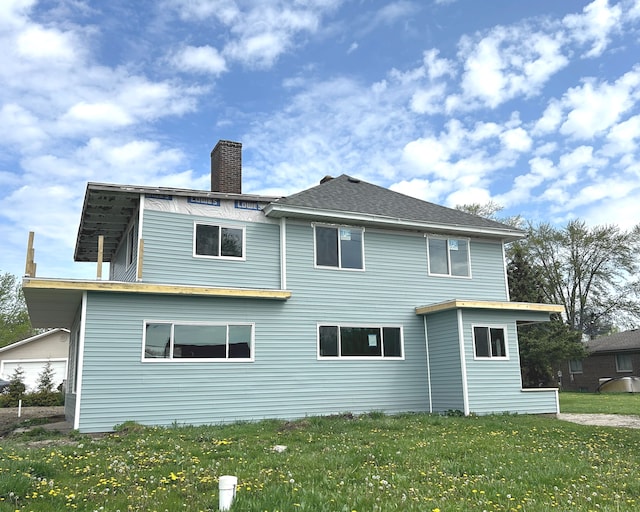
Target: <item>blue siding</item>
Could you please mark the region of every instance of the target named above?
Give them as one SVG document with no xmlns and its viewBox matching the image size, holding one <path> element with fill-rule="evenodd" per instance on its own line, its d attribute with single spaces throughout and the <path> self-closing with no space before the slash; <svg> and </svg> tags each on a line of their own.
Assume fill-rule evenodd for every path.
<svg viewBox="0 0 640 512">
<path fill-rule="evenodd" d="M 280 285 L 280 245 L 279 224 L 220 219 L 222 224 L 246 228 L 246 261 L 193 257 L 193 226 L 196 221 L 210 223 L 217 221 L 212 217 L 201 217 L 180 213 L 145 210 L 143 223 L 144 257 L 142 281 L 150 283 L 176 284 L 229 287 L 238 288 L 258 288 L 277 289 Z"/>
<path fill-rule="evenodd" d="M 464 399 L 457 315 L 456 311 L 451 310 L 427 316 L 427 341 L 429 349 L 429 362 L 431 379 L 432 405 L 434 413 L 452 410 L 464 411 Z"/>
<path fill-rule="evenodd" d="M 535 393 L 522 392 L 519 354 L 516 325 L 516 320 L 523 320 L 525 316 L 531 320 L 547 320 L 549 315 L 542 313 L 529 313 L 481 310 L 463 310 L 463 324 L 465 343 L 465 356 L 469 394 L 469 402 L 470 412 L 480 414 L 507 411 L 517 413 L 555 413 L 557 396 L 555 390 L 539 390 Z M 472 330 L 473 325 L 503 325 L 506 329 L 508 360 L 474 359 L 473 335 Z"/>
</svg>

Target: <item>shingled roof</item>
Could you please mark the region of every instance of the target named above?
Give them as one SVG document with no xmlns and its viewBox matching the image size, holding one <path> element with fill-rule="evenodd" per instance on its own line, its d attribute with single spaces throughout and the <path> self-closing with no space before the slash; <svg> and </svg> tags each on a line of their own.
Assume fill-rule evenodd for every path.
<svg viewBox="0 0 640 512">
<path fill-rule="evenodd" d="M 634 329 L 628 331 L 617 333 L 607 336 L 602 336 L 588 342 L 587 343 L 587 348 L 590 353 L 604 353 L 611 352 L 634 351 L 640 351 L 640 329 Z"/>
<path fill-rule="evenodd" d="M 284 217 L 314 218 L 318 220 L 327 220 L 352 219 L 364 223 L 447 232 L 459 232 L 497 236 L 507 239 L 521 238 L 525 233 L 508 225 L 411 197 L 343 174 L 336 178 L 326 178 L 318 185 L 300 192 L 277 200 L 266 207 L 264 212 L 270 217 Z"/>
</svg>

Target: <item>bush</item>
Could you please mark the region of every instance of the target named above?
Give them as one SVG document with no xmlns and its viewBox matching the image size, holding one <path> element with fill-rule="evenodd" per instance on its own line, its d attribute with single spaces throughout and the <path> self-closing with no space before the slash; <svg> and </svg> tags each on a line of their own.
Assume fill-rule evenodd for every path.
<svg viewBox="0 0 640 512">
<path fill-rule="evenodd" d="M 28 393 L 23 396 L 23 406 L 28 407 L 38 406 L 42 407 L 53 406 L 59 406 L 64 405 L 64 393 L 53 391 L 35 391 L 37 392 Z"/>
</svg>

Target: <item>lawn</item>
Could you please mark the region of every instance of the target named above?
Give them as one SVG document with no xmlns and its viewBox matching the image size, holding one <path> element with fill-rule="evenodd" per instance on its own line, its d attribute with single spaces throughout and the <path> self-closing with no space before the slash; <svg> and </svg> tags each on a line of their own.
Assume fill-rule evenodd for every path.
<svg viewBox="0 0 640 512">
<path fill-rule="evenodd" d="M 633 394 L 627 393 L 604 393 L 598 394 L 570 392 L 559 392 L 560 404 L 560 410 L 564 413 L 600 413 L 613 414 L 640 415 L 640 393 Z"/>
<path fill-rule="evenodd" d="M 486 510 L 491 511 L 632 511 L 640 507 L 640 430 L 581 426 L 549 417 L 506 415 L 476 417 L 442 416 L 422 414 L 391 416 L 374 413 L 362 416 L 310 417 L 293 422 L 271 421 L 204 427 L 146 428 L 136 424 L 125 424 L 119 431 L 98 438 L 76 434 L 69 437 L 55 437 L 40 430 L 0 442 L 0 511 L 39 511 L 62 510 L 95 511 L 217 511 L 219 477 L 226 474 L 238 476 L 239 485 L 232 511 L 294 511 L 333 512 Z M 281 453 L 272 448 L 277 445 L 287 446 Z"/>
</svg>

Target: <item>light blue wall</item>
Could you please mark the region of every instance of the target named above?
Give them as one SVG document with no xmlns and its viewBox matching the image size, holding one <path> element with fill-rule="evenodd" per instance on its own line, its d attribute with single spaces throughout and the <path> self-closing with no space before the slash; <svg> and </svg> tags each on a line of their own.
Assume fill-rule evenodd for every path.
<svg viewBox="0 0 640 512">
<path fill-rule="evenodd" d="M 280 239 L 278 223 L 251 222 L 237 220 L 219 219 L 226 226 L 246 227 L 246 261 L 193 257 L 193 234 L 195 221 L 211 223 L 217 220 L 213 217 L 202 217 L 180 213 L 145 210 L 143 222 L 144 258 L 142 281 L 149 283 L 202 285 L 202 286 L 276 289 L 280 287 Z"/>
<path fill-rule="evenodd" d="M 433 314 L 427 316 L 427 339 L 429 350 L 429 363 L 431 374 L 432 408 L 433 412 L 441 412 L 451 410 L 464 411 L 464 400 L 459 336 L 458 329 L 457 314 L 455 310 L 451 310 Z"/>
<path fill-rule="evenodd" d="M 506 292 L 501 243 L 471 240 L 472 280 L 428 276 L 424 235 L 408 235 L 367 229 L 364 236 L 366 272 L 314 268 L 312 224 L 288 222 L 286 231 L 287 249 L 287 286 L 293 296 L 286 301 L 94 293 L 88 295 L 80 430 L 85 432 L 110 430 L 114 425 L 131 419 L 148 424 L 213 423 L 269 417 L 291 418 L 307 415 L 380 410 L 388 412 L 429 411 L 425 337 L 422 317 L 415 314 L 415 307 L 454 298 L 486 300 L 506 300 Z M 279 225 L 269 223 L 246 223 L 247 262 L 192 258 L 193 215 L 147 210 L 144 221 L 145 257 L 143 280 L 148 282 L 277 289 L 280 284 Z M 143 320 L 255 322 L 255 362 L 141 362 Z M 317 325 L 341 323 L 365 326 L 401 325 L 404 333 L 404 360 L 317 360 Z M 462 409 L 459 353 L 455 313 L 436 316 L 429 325 L 429 342 L 432 349 L 432 383 L 445 398 L 436 398 L 437 410 Z M 482 385 L 482 368 L 474 370 L 473 381 Z"/>
<path fill-rule="evenodd" d="M 462 310 L 465 345 L 465 356 L 469 394 L 469 408 L 471 413 L 483 414 L 506 411 L 517 413 L 546 413 L 555 412 L 557 394 L 552 390 L 533 393 L 522 392 L 519 353 L 516 325 L 516 320 L 547 321 L 548 313 L 502 311 L 490 310 Z M 508 360 L 474 359 L 473 334 L 472 329 L 474 325 L 504 326 L 506 329 Z"/>
<path fill-rule="evenodd" d="M 131 265 L 127 265 L 127 236 L 133 223 L 136 241 L 138 236 L 137 211 L 131 222 L 127 227 L 120 242 L 119 246 L 115 254 L 110 263 L 109 272 L 110 270 L 110 280 L 129 282 L 135 282 L 137 277 L 137 264 L 138 249 L 137 242 L 133 248 L 133 261 Z"/>
</svg>

